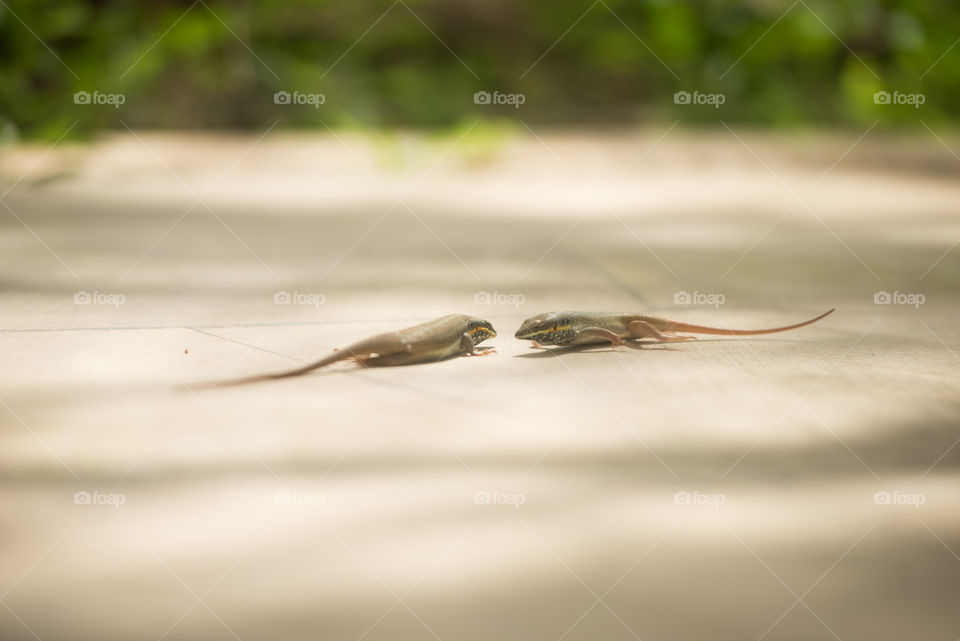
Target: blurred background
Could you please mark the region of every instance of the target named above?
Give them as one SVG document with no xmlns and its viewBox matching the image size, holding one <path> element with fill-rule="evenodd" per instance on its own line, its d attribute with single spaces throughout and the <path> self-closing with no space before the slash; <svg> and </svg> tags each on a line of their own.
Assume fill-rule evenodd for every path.
<svg viewBox="0 0 960 641">
<path fill-rule="evenodd" d="M 883 640 L 960 638 L 960 325 L 960 6 L 947 2 L 844 0 L 506 2 L 502 0 L 298 2 L 0 0 L 0 638 L 6 640 L 250 639 L 578 639 Z M 298 367 L 365 337 L 457 312 L 483 317 L 497 328 L 496 355 L 399 368 L 332 368 L 314 375 L 255 386 L 210 390 L 202 382 Z M 812 327 L 773 336 L 544 352 L 512 338 L 524 317 L 569 308 L 643 312 L 694 323 L 745 329 L 785 325 L 838 309 Z"/>
<path fill-rule="evenodd" d="M 570 5 L 540 2 L 471 1 L 337 2 L 74 2 L 11 2 L 2 15 L 0 51 L 4 61 L 0 103 L 6 135 L 55 139 L 77 119 L 72 136 L 81 137 L 120 127 L 121 118 L 132 127 L 258 129 L 280 118 L 285 126 L 456 128 L 475 118 L 512 120 L 517 114 L 511 105 L 473 105 L 472 95 L 481 90 L 524 94 L 522 118 L 536 124 L 615 126 L 683 117 L 684 121 L 712 123 L 722 116 L 715 108 L 685 109 L 671 100 L 681 90 L 724 94 L 723 120 L 782 127 L 818 125 L 859 126 L 883 117 L 884 122 L 917 126 L 915 109 L 873 103 L 874 93 L 891 88 L 926 95 L 922 117 L 931 124 L 948 122 L 957 115 L 960 69 L 950 54 L 960 27 L 960 10 L 949 3 L 848 0 L 834 3 L 778 2 L 635 2 L 615 0 Z M 125 95 L 123 108 L 75 109 L 68 106 L 77 91 Z M 287 109 L 271 100 L 276 91 L 325 95 L 324 105 Z"/>
</svg>

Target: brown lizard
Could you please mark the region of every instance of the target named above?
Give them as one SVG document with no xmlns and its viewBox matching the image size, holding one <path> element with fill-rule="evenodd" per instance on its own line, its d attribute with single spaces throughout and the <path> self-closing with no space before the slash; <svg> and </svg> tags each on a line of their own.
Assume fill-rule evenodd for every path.
<svg viewBox="0 0 960 641">
<path fill-rule="evenodd" d="M 724 329 L 685 323 L 641 314 L 625 313 L 557 312 L 545 313 L 526 319 L 515 334 L 516 338 L 534 341 L 534 347 L 550 345 L 564 346 L 593 344 L 609 342 L 613 345 L 620 345 L 625 340 L 653 339 L 658 342 L 695 340 L 695 336 L 677 335 L 673 333 L 678 331 L 705 334 L 736 336 L 747 336 L 773 333 L 796 329 L 818 321 L 834 311 L 833 308 L 817 317 L 797 324 L 767 329 L 751 330 Z"/>
<path fill-rule="evenodd" d="M 315 362 L 295 369 L 214 383 L 213 387 L 223 387 L 299 376 L 340 361 L 353 360 L 365 366 L 389 366 L 433 362 L 460 355 L 484 355 L 495 353 L 491 350 L 479 351 L 475 349 L 478 344 L 497 335 L 490 322 L 482 319 L 460 314 L 453 314 L 407 328 L 376 335 L 360 341 Z"/>
</svg>

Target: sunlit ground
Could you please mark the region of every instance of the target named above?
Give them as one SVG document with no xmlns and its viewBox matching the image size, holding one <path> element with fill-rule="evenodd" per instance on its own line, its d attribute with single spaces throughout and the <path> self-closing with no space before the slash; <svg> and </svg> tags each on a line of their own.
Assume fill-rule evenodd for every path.
<svg viewBox="0 0 960 641">
<path fill-rule="evenodd" d="M 950 137 L 818 133 L 769 135 L 735 128 L 704 132 L 666 126 L 612 134 L 466 131 L 442 138 L 406 133 L 222 135 L 136 133 L 110 137 L 91 146 L 19 147 L 0 155 L 0 311 L 0 471 L 0 636 L 4 639 L 600 639 L 956 639 L 960 634 L 960 527 L 957 468 L 960 463 L 959 166 Z M 337 368 L 299 379 L 232 389 L 188 391 L 181 384 L 289 368 L 358 339 L 453 312 L 484 316 L 498 328 L 497 356 L 394 369 Z M 523 317 L 566 308 L 644 311 L 686 321 L 745 328 L 797 322 L 834 307 L 838 312 L 811 327 L 775 336 L 557 354 L 534 351 L 512 337 Z"/>
</svg>

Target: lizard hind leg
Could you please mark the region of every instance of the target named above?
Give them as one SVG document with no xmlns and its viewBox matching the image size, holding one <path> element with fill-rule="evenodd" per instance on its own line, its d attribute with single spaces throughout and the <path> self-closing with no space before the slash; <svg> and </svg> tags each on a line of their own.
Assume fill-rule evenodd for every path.
<svg viewBox="0 0 960 641">
<path fill-rule="evenodd" d="M 600 327 L 588 327 L 577 331 L 575 338 L 574 344 L 583 344 L 609 341 L 612 346 L 618 346 L 623 344 L 622 338 L 614 332 Z"/>
<path fill-rule="evenodd" d="M 627 331 L 631 339 L 637 339 L 650 338 L 660 342 L 676 342 L 692 340 L 696 340 L 695 336 L 676 335 L 662 332 L 646 321 L 634 320 L 629 323 L 627 327 Z"/>
</svg>

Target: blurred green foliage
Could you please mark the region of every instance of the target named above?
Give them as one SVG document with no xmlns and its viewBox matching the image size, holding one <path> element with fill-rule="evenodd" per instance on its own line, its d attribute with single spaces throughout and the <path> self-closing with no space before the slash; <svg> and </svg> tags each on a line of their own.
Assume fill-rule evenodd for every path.
<svg viewBox="0 0 960 641">
<path fill-rule="evenodd" d="M 876 121 L 911 124 L 955 119 L 960 101 L 960 45 L 960 3 L 903 0 L 704 1 L 683 3 L 666 0 L 585 0 L 579 3 L 494 0 L 383 0 L 268 2 L 235 2 L 176 0 L 137 3 L 103 0 L 3 0 L 0 11 L 0 134 L 56 139 L 75 123 L 70 136 L 82 136 L 104 128 L 179 127 L 265 128 L 277 120 L 288 126 L 455 128 L 478 119 L 520 119 L 532 123 L 607 125 L 668 119 L 709 122 L 721 120 L 774 125 L 857 125 Z M 523 106 L 473 104 L 475 91 L 524 94 Z M 724 94 L 722 106 L 674 104 L 676 91 Z M 922 106 L 876 104 L 873 95 L 880 90 L 925 96 Z M 325 95 L 322 106 L 275 104 L 276 91 Z M 74 104 L 77 91 L 124 94 L 125 104 Z"/>
</svg>

